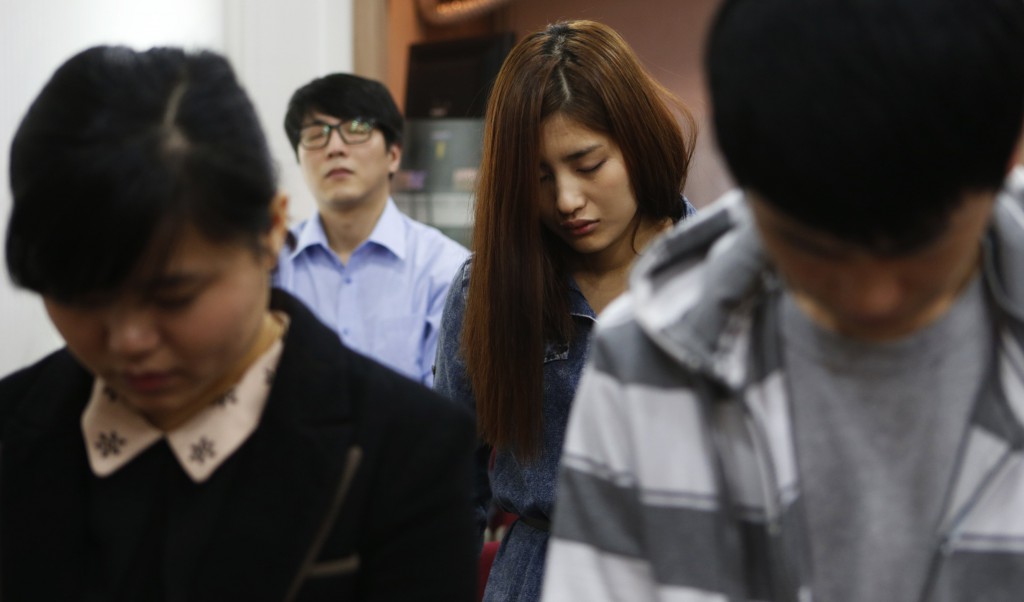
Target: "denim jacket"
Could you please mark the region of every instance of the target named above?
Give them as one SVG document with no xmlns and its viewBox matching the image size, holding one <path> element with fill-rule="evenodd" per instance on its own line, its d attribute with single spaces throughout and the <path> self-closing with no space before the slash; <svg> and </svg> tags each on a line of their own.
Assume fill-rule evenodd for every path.
<svg viewBox="0 0 1024 602">
<path fill-rule="evenodd" d="M 570 285 L 570 309 L 579 333 L 572 343 L 550 342 L 546 343 L 543 373 L 543 430 L 541 455 L 530 464 L 520 463 L 509 450 L 497 450 L 488 479 L 490 447 L 482 444 L 478 450 L 475 494 L 479 523 L 482 529 L 492 497 L 502 509 L 520 516 L 547 523 L 552 513 L 558 464 L 571 404 L 588 351 L 590 337 L 596 315 L 574 283 Z M 529 600 L 538 599 L 548 534 L 517 520 L 506 534 L 499 557 L 495 560 L 488 583 L 487 598 Z M 471 258 L 461 266 L 453 282 L 443 311 L 439 338 L 434 387 L 437 392 L 474 411 L 475 401 L 460 348 L 460 337 L 468 292 Z"/>
<path fill-rule="evenodd" d="M 501 509 L 531 521 L 516 521 L 506 533 L 488 579 L 484 600 L 516 600 L 522 602 L 539 600 L 549 531 L 536 526 L 549 523 L 553 510 L 557 473 L 570 409 L 590 346 L 596 315 L 574 281 L 570 281 L 569 311 L 576 325 L 576 337 L 571 343 L 548 341 L 545 346 L 543 377 L 543 423 L 542 448 L 539 457 L 530 464 L 520 463 L 509 450 L 498 450 L 490 467 L 491 447 L 482 444 L 477 451 L 475 493 L 478 523 L 482 532 L 492 498 Z M 475 412 L 475 402 L 460 347 L 460 338 L 469 283 L 471 257 L 460 267 L 450 288 L 442 316 L 435 370 L 434 389 L 443 395 Z M 680 197 L 684 207 L 684 219 L 696 214 L 696 210 L 685 197 Z"/>
</svg>

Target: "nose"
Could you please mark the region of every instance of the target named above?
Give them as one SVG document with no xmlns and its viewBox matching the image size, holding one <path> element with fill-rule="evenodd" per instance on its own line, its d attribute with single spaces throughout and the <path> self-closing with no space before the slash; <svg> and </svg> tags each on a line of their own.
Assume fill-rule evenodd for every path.
<svg viewBox="0 0 1024 602">
<path fill-rule="evenodd" d="M 111 352 L 124 357 L 135 357 L 145 355 L 156 348 L 160 339 L 158 329 L 151 311 L 144 308 L 129 308 L 121 306 L 111 309 L 107 319 L 108 339 L 108 345 Z"/>
<path fill-rule="evenodd" d="M 580 186 L 570 178 L 563 178 L 557 182 L 556 203 L 557 212 L 563 216 L 570 217 L 586 204 L 586 198 Z"/>
<path fill-rule="evenodd" d="M 342 138 L 339 128 L 332 128 L 328 133 L 328 138 L 326 150 L 329 155 L 347 152 L 347 144 Z"/>
</svg>

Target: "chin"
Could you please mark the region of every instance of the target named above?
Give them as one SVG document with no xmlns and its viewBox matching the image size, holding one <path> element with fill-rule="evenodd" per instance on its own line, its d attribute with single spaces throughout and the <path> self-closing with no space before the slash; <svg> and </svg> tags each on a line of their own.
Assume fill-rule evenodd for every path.
<svg viewBox="0 0 1024 602">
<path fill-rule="evenodd" d="M 902 319 L 872 319 L 839 320 L 836 323 L 836 330 L 845 336 L 871 342 L 882 342 L 891 341 L 911 335 L 924 326 L 913 321 Z"/>
</svg>

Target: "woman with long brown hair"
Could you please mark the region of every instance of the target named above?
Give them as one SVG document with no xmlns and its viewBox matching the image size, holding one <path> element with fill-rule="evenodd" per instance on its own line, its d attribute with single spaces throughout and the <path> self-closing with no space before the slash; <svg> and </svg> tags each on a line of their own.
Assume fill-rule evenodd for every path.
<svg viewBox="0 0 1024 602">
<path fill-rule="evenodd" d="M 539 596 L 558 462 L 568 414 L 597 314 L 625 289 L 629 267 L 645 244 L 693 211 L 681 194 L 694 142 L 694 119 L 647 73 L 625 41 L 609 27 L 589 20 L 557 23 L 520 41 L 508 56 L 496 80 L 487 109 L 483 156 L 478 183 L 472 256 L 456 276 L 443 314 L 434 388 L 455 401 L 476 410 L 479 437 L 477 499 L 482 523 L 492 496 L 499 507 L 520 517 L 507 531 L 491 572 L 484 600 L 536 600 Z M 685 135 L 676 117 L 687 125 Z"/>
</svg>

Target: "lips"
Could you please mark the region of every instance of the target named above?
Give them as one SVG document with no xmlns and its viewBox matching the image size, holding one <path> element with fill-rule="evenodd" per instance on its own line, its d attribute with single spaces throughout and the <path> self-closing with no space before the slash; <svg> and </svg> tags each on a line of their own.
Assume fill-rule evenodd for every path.
<svg viewBox="0 0 1024 602">
<path fill-rule="evenodd" d="M 153 372 L 123 373 L 120 375 L 120 379 L 134 394 L 151 394 L 165 389 L 172 383 L 174 376 L 172 372 L 166 371 L 151 371 Z"/>
<path fill-rule="evenodd" d="M 598 221 L 594 220 L 577 219 L 561 223 L 560 226 L 567 234 L 574 237 L 583 236 L 589 234 L 597 227 Z"/>
<path fill-rule="evenodd" d="M 337 167 L 328 171 L 325 177 L 326 179 L 339 178 L 345 178 L 351 176 L 354 172 L 349 169 L 341 167 Z"/>
</svg>

